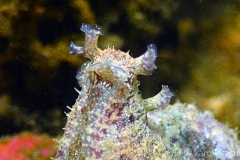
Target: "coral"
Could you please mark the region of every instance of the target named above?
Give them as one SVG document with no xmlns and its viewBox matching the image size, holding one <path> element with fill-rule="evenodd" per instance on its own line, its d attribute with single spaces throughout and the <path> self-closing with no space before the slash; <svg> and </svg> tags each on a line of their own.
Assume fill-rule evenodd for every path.
<svg viewBox="0 0 240 160">
<path fill-rule="evenodd" d="M 157 56 L 157 50 L 154 44 L 148 45 L 147 50 L 144 54 L 136 58 L 132 58 L 129 54 L 113 48 L 103 50 L 97 47 L 98 36 L 103 34 L 100 26 L 96 25 L 92 26 L 87 24 L 82 24 L 81 30 L 85 33 L 85 42 L 84 46 L 78 46 L 71 42 L 70 47 L 70 53 L 86 57 L 92 60 L 83 64 L 78 71 L 76 77 L 82 89 L 78 91 L 79 95 L 69 114 L 67 114 L 67 123 L 65 127 L 63 136 L 59 141 L 59 147 L 55 160 L 80 159 L 174 159 L 228 159 L 239 158 L 236 153 L 239 146 L 236 132 L 228 128 L 214 119 L 211 113 L 207 112 L 201 112 L 193 105 L 177 102 L 173 105 L 169 105 L 172 94 L 167 85 L 162 85 L 162 90 L 152 98 L 142 99 L 141 93 L 138 89 L 139 83 L 137 79 L 137 75 L 151 75 L 156 68 L 154 63 Z"/>
<path fill-rule="evenodd" d="M 6 138 L 2 137 L 0 141 L 0 159 L 3 160 L 15 160 L 13 159 L 22 160 L 32 159 L 39 160 L 46 160 L 48 159 L 55 154 L 55 141 L 54 141 L 49 137 L 45 135 L 38 135 L 31 133 L 22 133 L 22 134 L 15 136 Z"/>
</svg>

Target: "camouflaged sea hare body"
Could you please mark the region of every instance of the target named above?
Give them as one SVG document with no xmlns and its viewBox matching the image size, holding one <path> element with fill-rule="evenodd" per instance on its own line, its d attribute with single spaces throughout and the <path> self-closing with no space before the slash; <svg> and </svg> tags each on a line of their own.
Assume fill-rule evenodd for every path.
<svg viewBox="0 0 240 160">
<path fill-rule="evenodd" d="M 173 95 L 165 84 L 162 87 L 162 91 L 152 98 L 142 99 L 138 89 L 139 83 L 136 79 L 137 75 L 150 75 L 156 67 L 154 63 L 157 56 L 157 50 L 155 44 L 148 45 L 147 50 L 143 55 L 137 58 L 133 58 L 127 53 L 110 48 L 103 50 L 97 47 L 98 36 L 102 34 L 101 27 L 97 25 L 92 26 L 87 24 L 83 24 L 81 29 L 86 35 L 84 47 L 78 46 L 71 42 L 70 47 L 70 53 L 87 57 L 92 60 L 83 64 L 77 73 L 77 80 L 82 89 L 78 91 L 79 95 L 68 116 L 67 124 L 64 129 L 64 135 L 59 141 L 59 149 L 55 158 L 57 160 L 82 160 L 80 159 L 124 160 L 143 159 L 141 160 L 174 159 L 238 159 L 238 150 L 239 144 L 236 133 L 214 119 L 210 112 L 200 113 L 195 106 L 184 104 L 178 102 L 173 105 L 169 105 L 170 100 Z"/>
</svg>

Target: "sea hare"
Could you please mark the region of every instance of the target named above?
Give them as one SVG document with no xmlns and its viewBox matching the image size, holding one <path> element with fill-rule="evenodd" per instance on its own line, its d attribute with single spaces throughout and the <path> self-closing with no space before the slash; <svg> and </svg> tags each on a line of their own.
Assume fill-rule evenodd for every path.
<svg viewBox="0 0 240 160">
<path fill-rule="evenodd" d="M 78 71 L 76 77 L 82 91 L 77 91 L 79 95 L 69 114 L 67 114 L 67 123 L 64 129 L 64 135 L 59 141 L 59 148 L 55 160 L 80 160 L 84 159 L 89 160 L 97 159 L 108 160 L 128 160 L 139 159 L 143 160 L 178 159 L 239 159 L 238 149 L 239 145 L 236 132 L 227 128 L 226 126 L 216 121 L 210 112 L 200 112 L 194 105 L 177 102 L 172 105 L 169 104 L 170 100 L 173 95 L 170 91 L 167 85 L 162 85 L 162 90 L 154 97 L 142 100 L 141 93 L 138 89 L 139 83 L 137 79 L 137 75 L 150 75 L 156 68 L 154 62 L 157 56 L 157 50 L 154 44 L 148 45 L 145 53 L 141 56 L 133 59 L 129 54 L 113 48 L 108 48 L 102 51 L 97 45 L 98 37 L 103 34 L 100 26 L 96 25 L 82 24 L 81 30 L 85 33 L 85 42 L 84 46 L 78 46 L 71 42 L 70 47 L 70 53 L 86 57 L 92 60 L 83 64 Z"/>
</svg>

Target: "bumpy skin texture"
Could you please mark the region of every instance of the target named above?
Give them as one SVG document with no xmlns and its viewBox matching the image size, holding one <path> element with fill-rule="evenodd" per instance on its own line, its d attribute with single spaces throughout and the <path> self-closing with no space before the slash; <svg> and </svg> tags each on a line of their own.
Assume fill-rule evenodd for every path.
<svg viewBox="0 0 240 160">
<path fill-rule="evenodd" d="M 200 113 L 194 106 L 177 103 L 173 105 L 169 105 L 170 100 L 173 95 L 165 84 L 162 87 L 162 91 L 153 97 L 143 100 L 138 89 L 139 83 L 136 78 L 137 75 L 150 75 L 156 67 L 154 63 L 157 56 L 157 51 L 156 46 L 152 44 L 148 45 L 147 50 L 143 55 L 137 58 L 133 58 L 127 53 L 110 48 L 103 50 L 97 47 L 98 36 L 102 34 L 101 27 L 97 25 L 92 26 L 84 23 L 80 29 L 85 33 L 86 37 L 84 46 L 78 46 L 71 42 L 70 47 L 70 53 L 87 57 L 92 61 L 84 63 L 78 71 L 76 77 L 82 89 L 78 91 L 79 96 L 68 115 L 67 123 L 64 129 L 64 134 L 59 143 L 59 149 L 55 158 L 56 160 L 103 159 L 115 160 L 140 159 L 149 159 L 153 160 L 160 159 L 215 159 L 219 158 L 223 159 L 236 158 L 236 156 L 230 156 L 222 153 L 227 152 L 236 151 L 238 144 L 236 134 L 223 125 L 219 123 L 208 113 Z M 216 151 L 210 155 L 199 155 L 197 151 Z"/>
</svg>

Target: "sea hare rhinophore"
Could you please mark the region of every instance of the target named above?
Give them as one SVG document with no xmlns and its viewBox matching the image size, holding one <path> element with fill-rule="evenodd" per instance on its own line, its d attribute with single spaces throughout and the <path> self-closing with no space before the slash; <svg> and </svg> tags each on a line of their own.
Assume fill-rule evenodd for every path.
<svg viewBox="0 0 240 160">
<path fill-rule="evenodd" d="M 70 53 L 86 57 L 92 61 L 84 63 L 78 71 L 76 77 L 81 88 L 76 102 L 67 116 L 67 123 L 64 129 L 64 135 L 59 141 L 59 148 L 55 160 L 79 160 L 83 159 L 122 160 L 143 159 L 141 160 L 174 159 L 220 159 L 237 158 L 238 155 L 232 153 L 238 151 L 239 144 L 236 133 L 214 119 L 210 112 L 206 112 L 202 113 L 197 110 L 195 106 L 184 104 L 178 102 L 173 105 L 169 105 L 170 100 L 173 95 L 167 86 L 163 84 L 161 92 L 152 98 L 142 99 L 141 93 L 138 89 L 139 83 L 137 79 L 137 75 L 150 75 L 156 68 L 154 62 L 157 56 L 157 50 L 155 45 L 151 44 L 147 46 L 147 51 L 141 56 L 137 58 L 133 58 L 127 53 L 111 48 L 103 50 L 97 47 L 98 36 L 102 34 L 101 26 L 96 25 L 82 24 L 81 30 L 85 33 L 86 37 L 84 46 L 78 46 L 71 42 L 70 47 Z"/>
</svg>

